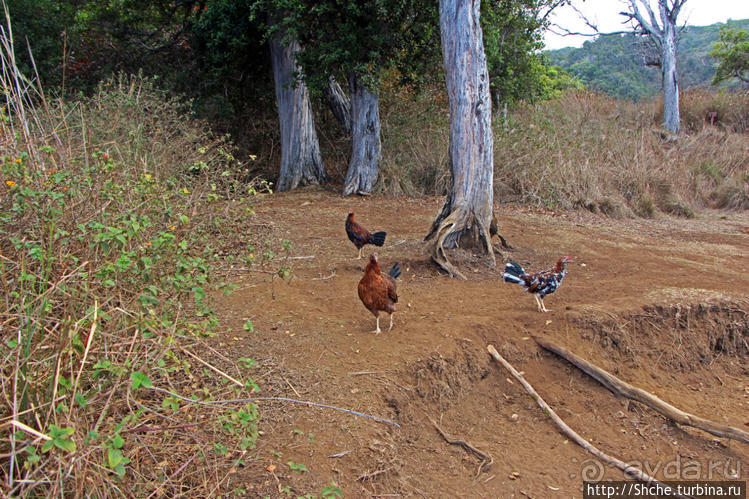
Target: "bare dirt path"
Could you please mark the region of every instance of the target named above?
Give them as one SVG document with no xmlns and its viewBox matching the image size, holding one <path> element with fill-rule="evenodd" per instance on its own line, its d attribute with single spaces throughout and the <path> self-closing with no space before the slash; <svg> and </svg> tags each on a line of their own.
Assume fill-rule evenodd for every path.
<svg viewBox="0 0 749 499">
<path fill-rule="evenodd" d="M 254 497 L 317 494 L 334 481 L 347 497 L 581 497 L 582 479 L 623 479 L 621 471 L 601 465 L 563 436 L 523 390 L 485 351 L 493 343 L 571 427 L 598 447 L 663 479 L 749 478 L 749 445 L 716 438 L 699 430 L 679 428 L 645 406 L 621 400 L 565 362 L 540 350 L 530 336 L 541 332 L 594 363 L 682 409 L 716 421 L 749 430 L 749 213 L 706 212 L 691 220 L 613 220 L 586 213 L 555 213 L 501 206 L 495 208 L 502 234 L 515 248 L 504 255 L 531 270 L 549 267 L 563 254 L 576 257 L 560 290 L 545 300 L 552 313 L 538 314 L 533 296 L 501 280 L 501 272 L 465 251 L 456 256 L 469 281 L 449 279 L 424 255 L 422 239 L 442 200 L 434 198 L 344 198 L 320 188 L 266 197 L 255 205 L 255 218 L 272 240 L 291 239 L 294 257 L 292 280 L 284 282 L 259 273 L 234 272 L 229 279 L 240 287 L 230 296 L 217 298 L 223 325 L 232 328 L 214 340 L 228 357 L 252 357 L 260 363 L 253 373 L 262 395 L 287 397 L 328 404 L 396 421 L 400 427 L 333 410 L 278 402 L 262 402 L 257 459 L 228 477 L 223 490 L 239 489 Z M 368 229 L 388 231 L 386 245 L 378 250 L 384 268 L 400 261 L 399 301 L 393 330 L 374 336 L 375 318 L 359 303 L 356 288 L 366 263 L 345 236 L 344 219 L 350 209 Z M 460 446 L 448 444 L 429 421 L 436 421 L 451 438 L 464 440 L 494 458 L 492 465 L 479 470 L 481 459 Z M 241 328 L 249 317 L 254 322 L 254 333 Z M 293 471 L 287 463 L 304 464 L 306 472 Z"/>
</svg>

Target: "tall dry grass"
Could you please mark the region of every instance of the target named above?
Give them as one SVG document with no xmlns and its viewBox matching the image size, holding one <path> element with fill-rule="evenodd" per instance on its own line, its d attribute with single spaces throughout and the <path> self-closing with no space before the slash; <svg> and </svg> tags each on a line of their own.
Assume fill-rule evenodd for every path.
<svg viewBox="0 0 749 499">
<path fill-rule="evenodd" d="M 653 216 L 660 212 L 689 217 L 702 208 L 749 209 L 749 138 L 746 133 L 749 110 L 749 94 L 727 94 L 695 89 L 682 95 L 683 133 L 676 137 L 662 133 L 659 123 L 662 112 L 658 100 L 634 103 L 584 91 L 569 91 L 556 100 L 519 107 L 511 112 L 506 126 L 494 124 L 495 194 L 498 201 L 536 205 L 554 209 L 580 208 L 616 216 Z M 395 90 L 383 93 L 383 177 L 379 190 L 388 194 L 443 195 L 449 178 L 447 161 L 448 121 L 444 95 L 439 93 L 412 95 L 406 101 Z"/>
</svg>

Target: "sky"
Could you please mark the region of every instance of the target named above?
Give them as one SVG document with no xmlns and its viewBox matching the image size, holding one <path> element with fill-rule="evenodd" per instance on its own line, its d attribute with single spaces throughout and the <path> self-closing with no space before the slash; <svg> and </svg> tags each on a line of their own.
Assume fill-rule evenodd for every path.
<svg viewBox="0 0 749 499">
<path fill-rule="evenodd" d="M 713 24 L 719 22 L 725 22 L 729 19 L 749 19 L 749 0 L 686 0 L 679 16 L 679 25 L 687 24 L 700 26 Z M 600 32 L 619 31 L 626 29 L 626 24 L 621 23 L 626 19 L 618 13 L 627 9 L 628 2 L 623 0 L 573 0 L 573 5 L 585 13 L 588 18 L 598 24 Z M 570 31 L 584 32 L 590 32 L 574 10 L 568 7 L 563 7 L 555 10 L 552 15 L 552 22 L 556 23 Z M 548 32 L 545 37 L 546 49 L 555 49 L 570 46 L 580 47 L 586 40 L 593 40 L 593 37 L 568 36 L 561 36 Z M 655 5 L 657 1 L 651 0 L 651 4 Z"/>
</svg>

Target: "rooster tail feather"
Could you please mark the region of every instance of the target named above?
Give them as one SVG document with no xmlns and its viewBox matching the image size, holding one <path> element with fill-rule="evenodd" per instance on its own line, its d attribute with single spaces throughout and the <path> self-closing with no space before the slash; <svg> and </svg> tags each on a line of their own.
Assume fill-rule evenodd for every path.
<svg viewBox="0 0 749 499">
<path fill-rule="evenodd" d="M 389 272 L 388 274 L 395 279 L 396 278 L 398 278 L 401 274 L 401 270 L 398 262 L 396 262 L 392 267 Z"/>
<path fill-rule="evenodd" d="M 525 284 L 523 277 L 525 273 L 524 269 L 518 263 L 514 262 L 506 263 L 505 270 L 503 276 L 504 280 L 508 282 L 520 284 Z"/>
<path fill-rule="evenodd" d="M 386 236 L 386 232 L 382 231 L 381 232 L 377 232 L 371 235 L 371 243 L 377 246 L 383 246 L 385 242 Z"/>
</svg>

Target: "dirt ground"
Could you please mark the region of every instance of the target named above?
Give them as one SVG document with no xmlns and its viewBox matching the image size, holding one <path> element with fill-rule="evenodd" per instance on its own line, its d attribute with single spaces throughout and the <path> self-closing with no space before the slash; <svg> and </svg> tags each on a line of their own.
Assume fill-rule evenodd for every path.
<svg viewBox="0 0 749 499">
<path fill-rule="evenodd" d="M 624 479 L 623 473 L 596 460 L 562 434 L 524 389 L 486 353 L 490 343 L 514 365 L 567 424 L 598 448 L 662 479 L 748 479 L 749 445 L 673 424 L 648 407 L 618 397 L 562 359 L 540 349 L 530 335 L 542 334 L 614 374 L 688 412 L 749 432 L 749 213 L 701 212 L 696 219 L 615 220 L 584 212 L 555 213 L 502 205 L 495 207 L 501 233 L 514 248 L 497 257 L 497 269 L 489 268 L 488 259 L 460 250 L 452 256 L 470 280 L 450 279 L 426 257 L 422 240 L 443 200 L 435 198 L 343 198 L 331 190 L 315 188 L 266 197 L 256 204 L 253 222 L 258 237 L 293 241 L 292 279 L 284 281 L 241 269 L 229 272 L 229 280 L 240 287 L 233 294 L 216 298 L 225 333 L 214 339 L 228 358 L 250 357 L 259 361 L 253 375 L 262 396 L 285 397 L 334 406 L 389 420 L 385 422 L 331 409 L 284 402 L 259 402 L 261 417 L 256 459 L 227 478 L 222 491 L 243 490 L 251 497 L 317 495 L 334 481 L 347 497 L 582 497 L 582 479 Z M 350 209 L 367 229 L 388 231 L 385 247 L 377 248 L 384 270 L 398 260 L 402 268 L 394 329 L 374 335 L 375 319 L 358 300 L 357 285 L 366 264 L 346 237 L 343 224 Z M 561 288 L 545 300 L 550 313 L 538 313 L 533 296 L 501 279 L 503 263 L 512 259 L 531 271 L 549 267 L 563 254 L 575 257 Z M 491 463 L 440 436 L 435 423 L 452 439 L 462 440 L 491 457 Z M 252 332 L 241 328 L 248 318 L 255 324 Z M 292 470 L 288 463 L 303 464 L 307 471 Z M 365 256 L 376 249 L 367 245 Z"/>
</svg>

